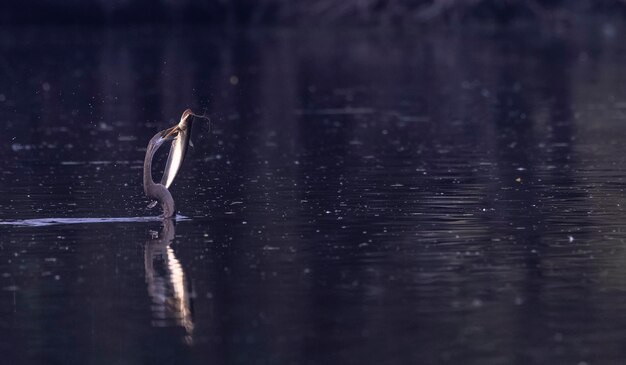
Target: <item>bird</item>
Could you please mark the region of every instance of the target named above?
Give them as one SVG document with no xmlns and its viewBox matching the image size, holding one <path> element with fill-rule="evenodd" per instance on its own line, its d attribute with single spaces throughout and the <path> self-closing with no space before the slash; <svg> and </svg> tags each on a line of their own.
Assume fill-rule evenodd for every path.
<svg viewBox="0 0 626 365">
<path fill-rule="evenodd" d="M 173 182 L 181 166 L 186 154 L 187 149 L 189 145 L 193 146 L 190 139 L 190 134 L 193 117 L 208 118 L 193 113 L 190 109 L 186 109 L 183 113 L 178 124 L 155 134 L 149 142 L 147 147 L 144 161 L 143 178 L 144 193 L 149 198 L 154 199 L 148 206 L 148 208 L 154 208 L 160 202 L 163 212 L 162 218 L 171 218 L 176 214 L 174 201 L 170 192 L 169 188 Z M 155 183 L 152 177 L 152 161 L 157 151 L 165 141 L 172 141 L 165 169 L 160 183 Z"/>
</svg>

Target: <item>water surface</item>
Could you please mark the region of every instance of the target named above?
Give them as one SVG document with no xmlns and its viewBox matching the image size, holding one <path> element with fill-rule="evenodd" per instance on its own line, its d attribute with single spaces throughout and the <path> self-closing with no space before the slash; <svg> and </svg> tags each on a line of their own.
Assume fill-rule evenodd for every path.
<svg viewBox="0 0 626 365">
<path fill-rule="evenodd" d="M 625 178 L 626 52 L 618 25 L 588 26 L 563 34 L 526 29 L 495 32 L 480 30 L 418 34 L 403 32 L 257 30 L 237 33 L 204 29 L 11 29 L 0 36 L 0 350 L 6 364 L 142 364 L 146 363 L 325 364 L 620 364 L 626 356 L 626 279 Z M 143 195 L 140 176 L 146 144 L 153 134 L 173 124 L 186 107 L 211 115 L 211 126 L 196 125 L 194 144 L 171 190 L 183 220 L 161 223 Z"/>
</svg>

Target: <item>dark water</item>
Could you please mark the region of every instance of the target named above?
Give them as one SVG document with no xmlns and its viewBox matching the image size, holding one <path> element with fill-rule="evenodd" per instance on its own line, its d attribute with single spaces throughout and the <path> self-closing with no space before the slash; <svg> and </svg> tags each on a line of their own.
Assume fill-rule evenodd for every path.
<svg viewBox="0 0 626 365">
<path fill-rule="evenodd" d="M 5 29 L 0 36 L 0 349 L 2 364 L 208 364 L 621 364 L 626 357 L 626 229 L 625 225 L 626 48 L 621 27 L 604 24 L 554 34 L 533 29 L 505 31 L 444 31 L 431 34 L 353 30 L 262 31 L 232 32 L 203 29 Z M 157 216 L 143 196 L 140 174 L 146 145 L 152 134 L 173 124 L 187 106 L 211 116 L 211 125 L 195 124 L 194 146 L 171 190 L 182 216 L 175 225 L 141 217 Z"/>
</svg>

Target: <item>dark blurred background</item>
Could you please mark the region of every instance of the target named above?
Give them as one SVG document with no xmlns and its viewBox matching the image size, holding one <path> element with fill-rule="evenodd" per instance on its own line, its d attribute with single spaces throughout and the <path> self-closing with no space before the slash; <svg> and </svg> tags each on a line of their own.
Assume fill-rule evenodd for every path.
<svg viewBox="0 0 626 365">
<path fill-rule="evenodd" d="M 316 364 L 621 365 L 626 357 L 626 157 L 626 53 L 625 1 L 468 0 L 464 1 L 298 0 L 177 1 L 173 0 L 0 0 L 0 365 L 209 364 Z M 159 213 L 148 209 L 142 186 L 143 159 L 149 137 L 173 124 L 186 107 L 210 116 L 211 124 L 194 124 L 194 144 L 171 190 L 180 213 L 190 219 L 177 221 L 176 230 L 143 219 Z M 165 162 L 165 150 L 154 167 L 155 179 Z M 42 225 L 42 221 L 74 224 Z"/>
<path fill-rule="evenodd" d="M 224 25 L 256 25 L 260 24 L 285 25 L 308 23 L 319 24 L 391 24 L 396 25 L 441 23 L 452 24 L 477 21 L 498 24 L 507 24 L 515 21 L 570 22 L 589 15 L 626 13 L 626 1 L 622 0 L 429 0 L 346 0 L 342 1 L 326 0 L 163 0 L 25 0 L 20 2 L 8 1 L 0 3 L 0 24 L 117 24 L 162 23 L 180 24 L 193 23 Z"/>
</svg>

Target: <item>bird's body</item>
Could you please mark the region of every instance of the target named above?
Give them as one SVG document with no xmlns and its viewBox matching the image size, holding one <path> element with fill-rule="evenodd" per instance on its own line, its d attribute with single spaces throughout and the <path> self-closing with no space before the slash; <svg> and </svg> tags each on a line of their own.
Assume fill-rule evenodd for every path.
<svg viewBox="0 0 626 365">
<path fill-rule="evenodd" d="M 169 218 L 175 215 L 175 208 L 173 199 L 168 189 L 173 182 L 182 164 L 185 157 L 188 145 L 190 145 L 191 117 L 196 116 L 189 108 L 182 115 L 179 123 L 175 126 L 162 131 L 156 134 L 150 141 L 147 148 L 144 163 L 143 181 L 145 194 L 150 198 L 155 200 L 147 207 L 152 208 L 159 202 L 163 210 L 163 218 Z M 170 151 L 162 178 L 160 183 L 155 183 L 151 175 L 152 161 L 156 152 L 164 142 L 172 140 Z"/>
</svg>

